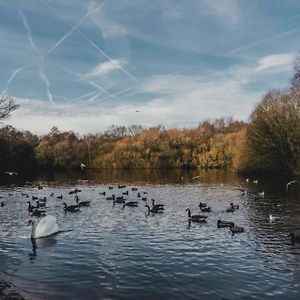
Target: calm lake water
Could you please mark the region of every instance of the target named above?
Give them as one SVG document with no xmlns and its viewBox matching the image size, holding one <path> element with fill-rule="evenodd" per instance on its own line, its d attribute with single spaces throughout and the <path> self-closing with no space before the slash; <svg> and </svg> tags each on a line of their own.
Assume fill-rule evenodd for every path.
<svg viewBox="0 0 300 300">
<path fill-rule="evenodd" d="M 289 179 L 259 178 L 259 184 L 253 184 L 254 177 L 247 183 L 245 179 L 235 174 L 218 171 L 207 172 L 155 171 L 105 171 L 100 172 L 41 175 L 33 181 L 42 185 L 43 189 L 23 185 L 14 178 L 9 178 L 1 186 L 0 195 L 5 206 L 0 208 L 0 272 L 13 281 L 17 287 L 28 294 L 30 299 L 234 299 L 300 299 L 300 244 L 292 244 L 287 234 L 300 228 L 300 186 L 294 185 L 287 194 L 284 186 Z M 55 236 L 37 240 L 35 250 L 29 237 L 31 230 L 25 226 L 29 218 L 27 210 L 27 198 L 21 193 L 47 198 L 47 214 L 56 216 L 60 230 L 66 231 Z M 188 227 L 186 208 L 190 208 L 193 214 L 199 214 L 199 201 L 206 202 L 212 209 L 205 224 L 193 223 Z M 82 190 L 78 195 L 81 201 L 91 201 L 90 207 L 82 207 L 79 213 L 64 213 L 62 202 L 75 203 L 74 196 L 67 193 L 76 187 Z M 118 196 L 129 190 L 128 200 L 137 200 L 139 204 L 137 208 L 124 207 L 119 204 L 114 205 L 105 197 L 114 194 Z M 150 204 L 151 197 L 166 205 L 163 214 L 146 216 L 145 204 Z M 234 222 L 245 229 L 244 233 L 232 235 L 228 228 L 216 228 L 218 218 Z M 130 189 L 137 186 L 139 192 L 148 192 L 146 202 L 137 198 L 137 192 Z M 226 209 L 232 201 L 241 207 L 233 213 L 227 213 Z M 265 198 L 255 199 L 253 192 L 257 192 L 265 190 Z M 241 187 L 250 192 L 243 196 L 237 187 Z M 276 216 L 276 220 L 270 222 L 269 214 Z M 118 184 L 126 184 L 126 188 L 118 189 Z M 63 200 L 57 199 L 58 195 L 63 195 Z M 105 191 L 107 196 L 98 194 Z M 111 191 L 108 186 L 115 186 Z M 52 192 L 56 195 L 50 198 Z"/>
</svg>

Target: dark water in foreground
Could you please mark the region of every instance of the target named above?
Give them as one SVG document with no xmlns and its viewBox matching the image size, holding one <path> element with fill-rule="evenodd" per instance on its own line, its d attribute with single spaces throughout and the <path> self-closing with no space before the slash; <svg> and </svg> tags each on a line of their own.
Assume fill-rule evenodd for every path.
<svg viewBox="0 0 300 300">
<path fill-rule="evenodd" d="M 121 173 L 102 173 L 78 174 L 61 174 L 54 177 L 40 176 L 43 189 L 39 190 L 35 187 L 7 185 L 1 187 L 0 196 L 6 205 L 0 209 L 0 273 L 10 276 L 18 287 L 29 294 L 31 299 L 220 299 L 300 299 L 300 244 L 292 245 L 288 237 L 289 232 L 300 228 L 300 186 L 294 186 L 289 193 L 285 192 L 285 181 L 259 177 L 259 184 L 248 182 L 234 174 L 221 172 L 201 172 L 201 178 L 191 179 L 200 173 L 183 173 L 174 171 Z M 30 229 L 25 226 L 28 219 L 26 199 L 21 193 L 47 198 L 47 214 L 57 216 L 60 229 L 66 231 L 56 236 L 37 240 L 37 249 L 33 251 L 30 237 Z M 130 187 L 138 187 L 139 191 L 146 191 L 148 199 L 155 198 L 157 202 L 166 204 L 164 214 L 145 217 L 145 202 L 139 199 L 139 207 L 122 209 L 122 205 L 114 205 L 98 193 L 105 191 L 107 195 L 116 194 L 129 190 L 128 200 L 137 200 L 137 192 L 132 192 Z M 194 214 L 199 213 L 199 201 L 207 202 L 212 209 L 205 224 L 188 224 L 185 210 L 188 206 Z M 76 187 L 83 189 L 79 196 L 81 201 L 92 201 L 90 207 L 82 207 L 79 213 L 63 213 L 62 202 L 74 203 L 74 197 L 67 192 Z M 218 229 L 216 223 L 218 218 L 232 221 L 245 228 L 245 232 L 233 236 L 227 228 Z M 265 197 L 256 201 L 252 194 L 242 195 L 237 186 L 253 192 L 265 190 Z M 233 214 L 224 212 L 231 202 L 241 205 Z M 276 216 L 277 220 L 269 222 L 269 214 Z M 128 188 L 118 189 L 117 184 L 126 184 Z M 56 199 L 62 193 L 64 200 Z M 113 184 L 113 191 L 107 188 Z M 56 197 L 49 197 L 53 191 Z"/>
</svg>

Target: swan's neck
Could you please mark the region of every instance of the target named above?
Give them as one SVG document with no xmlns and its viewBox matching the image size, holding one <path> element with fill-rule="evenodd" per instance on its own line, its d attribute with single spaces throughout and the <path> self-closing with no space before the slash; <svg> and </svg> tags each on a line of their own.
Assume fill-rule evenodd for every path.
<svg viewBox="0 0 300 300">
<path fill-rule="evenodd" d="M 32 222 L 32 229 L 31 238 L 35 238 L 36 236 L 36 224 L 34 220 Z"/>
</svg>

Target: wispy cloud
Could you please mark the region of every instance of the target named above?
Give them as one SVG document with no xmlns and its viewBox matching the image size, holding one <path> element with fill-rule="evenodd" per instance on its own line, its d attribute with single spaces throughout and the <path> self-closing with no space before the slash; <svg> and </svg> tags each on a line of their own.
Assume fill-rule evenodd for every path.
<svg viewBox="0 0 300 300">
<path fill-rule="evenodd" d="M 84 77 L 96 77 L 109 74 L 110 73 L 114 71 L 119 69 L 119 66 L 123 66 L 122 67 L 126 65 L 126 62 L 122 60 L 118 59 L 113 59 L 100 64 L 85 74 Z"/>
<path fill-rule="evenodd" d="M 262 58 L 258 61 L 258 65 L 255 70 L 258 71 L 262 71 L 280 67 L 286 68 L 290 68 L 290 66 L 292 63 L 295 57 L 295 53 L 293 52 L 291 53 L 287 53 L 275 54 L 267 56 Z"/>
</svg>

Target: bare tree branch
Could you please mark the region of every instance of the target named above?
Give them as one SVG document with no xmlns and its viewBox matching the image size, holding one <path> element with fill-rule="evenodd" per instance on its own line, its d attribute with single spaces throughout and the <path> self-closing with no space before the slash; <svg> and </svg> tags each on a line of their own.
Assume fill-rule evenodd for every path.
<svg viewBox="0 0 300 300">
<path fill-rule="evenodd" d="M 15 100 L 10 96 L 6 95 L 0 97 L 0 120 L 4 119 L 9 117 L 10 113 L 19 107 L 19 105 L 15 103 Z"/>
</svg>

